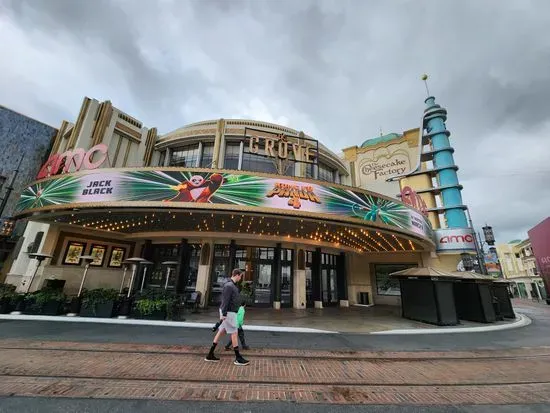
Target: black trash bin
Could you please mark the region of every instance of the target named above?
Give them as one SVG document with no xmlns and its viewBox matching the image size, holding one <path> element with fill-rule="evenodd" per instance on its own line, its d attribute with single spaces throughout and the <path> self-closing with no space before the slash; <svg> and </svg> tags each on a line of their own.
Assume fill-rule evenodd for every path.
<svg viewBox="0 0 550 413">
<path fill-rule="evenodd" d="M 366 305 L 370 304 L 369 303 L 369 293 L 367 292 L 359 292 L 359 304 Z"/>
<path fill-rule="evenodd" d="M 504 318 L 502 315 L 500 303 L 499 299 L 497 297 L 493 296 L 493 306 L 495 314 L 495 317 L 497 321 L 501 321 L 505 319 Z"/>
</svg>

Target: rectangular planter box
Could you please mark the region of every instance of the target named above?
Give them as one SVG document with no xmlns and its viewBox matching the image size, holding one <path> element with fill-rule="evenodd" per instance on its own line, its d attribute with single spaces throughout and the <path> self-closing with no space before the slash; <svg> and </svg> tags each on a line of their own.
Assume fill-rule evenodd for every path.
<svg viewBox="0 0 550 413">
<path fill-rule="evenodd" d="M 147 315 L 143 315 L 136 311 L 135 318 L 143 319 L 148 320 L 165 320 L 167 315 L 166 311 L 162 310 L 160 311 L 156 311 L 152 313 Z"/>
<path fill-rule="evenodd" d="M 13 307 L 11 304 L 9 299 L 5 299 L 7 300 L 0 300 L 0 314 L 7 314 L 12 311 Z"/>
<path fill-rule="evenodd" d="M 40 306 L 36 306 L 30 302 L 25 302 L 25 307 L 24 314 L 41 315 L 58 315 L 60 308 L 62 303 L 58 301 L 50 301 Z"/>
<path fill-rule="evenodd" d="M 108 301 L 108 302 L 96 304 L 94 309 L 93 307 L 83 304 L 81 307 L 79 315 L 82 317 L 90 317 L 105 318 L 109 318 L 113 316 L 114 301 Z"/>
</svg>

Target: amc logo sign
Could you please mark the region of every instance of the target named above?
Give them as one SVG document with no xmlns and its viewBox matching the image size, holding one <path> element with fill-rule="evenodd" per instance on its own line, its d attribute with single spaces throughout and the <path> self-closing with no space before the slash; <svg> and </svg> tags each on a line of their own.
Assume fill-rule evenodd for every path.
<svg viewBox="0 0 550 413">
<path fill-rule="evenodd" d="M 476 251 L 475 238 L 470 228 L 459 228 L 455 229 L 440 229 L 435 231 L 436 251 Z"/>
<path fill-rule="evenodd" d="M 474 237 L 470 234 L 466 234 L 464 235 L 448 235 L 441 237 L 439 241 L 441 244 L 458 243 L 474 243 Z"/>
<path fill-rule="evenodd" d="M 37 179 L 42 179 L 51 176 L 64 173 L 76 172 L 82 169 L 91 170 L 100 167 L 107 158 L 108 147 L 104 144 L 99 144 L 86 151 L 80 147 L 72 151 L 67 151 L 61 154 L 53 154 L 42 167 L 37 175 Z"/>
</svg>

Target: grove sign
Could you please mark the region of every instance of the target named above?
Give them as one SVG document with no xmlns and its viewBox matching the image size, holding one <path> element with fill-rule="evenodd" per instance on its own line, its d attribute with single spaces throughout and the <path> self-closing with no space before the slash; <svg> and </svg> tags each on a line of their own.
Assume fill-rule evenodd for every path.
<svg viewBox="0 0 550 413">
<path fill-rule="evenodd" d="M 310 163 L 315 163 L 318 150 L 317 144 L 312 146 L 313 139 L 290 136 L 282 134 L 277 135 L 269 132 L 247 128 L 245 128 L 245 135 L 248 136 L 248 153 L 256 154 L 272 158 L 289 159 L 299 162 Z"/>
</svg>

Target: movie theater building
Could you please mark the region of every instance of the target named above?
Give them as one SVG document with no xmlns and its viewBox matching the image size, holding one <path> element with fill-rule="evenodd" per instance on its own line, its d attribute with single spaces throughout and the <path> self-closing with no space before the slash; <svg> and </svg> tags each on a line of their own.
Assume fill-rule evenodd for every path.
<svg viewBox="0 0 550 413">
<path fill-rule="evenodd" d="M 7 279 L 23 291 L 40 289 L 46 279 L 65 279 L 65 293 L 74 294 L 78 291 L 84 272 L 83 256 L 93 256 L 84 288 L 127 287 L 130 277 L 125 272 L 125 259 L 142 257 L 152 264 L 140 265 L 133 289 L 156 288 L 180 292 L 200 290 L 203 305 L 217 305 L 223 281 L 234 267 L 242 268 L 251 287 L 254 305 L 272 307 L 347 306 L 359 302 L 360 293 L 368 293 L 368 303 L 399 304 L 399 287 L 387 274 L 413 266 L 429 265 L 435 250 L 432 226 L 428 215 L 396 198 L 395 183 L 385 195 L 369 190 L 369 182 L 361 173 L 382 178 L 384 173 L 355 165 L 369 146 L 338 156 L 313 137 L 291 128 L 259 121 L 224 119 L 194 123 L 163 135 L 105 102 L 85 98 L 75 123 L 63 122 L 58 131 L 50 157 L 37 178 L 23 193 L 17 208 L 17 216 L 31 221 Z M 418 129 L 400 137 L 406 147 L 418 146 Z M 37 251 L 52 256 L 41 263 L 29 257 L 28 251 Z"/>
</svg>

